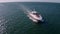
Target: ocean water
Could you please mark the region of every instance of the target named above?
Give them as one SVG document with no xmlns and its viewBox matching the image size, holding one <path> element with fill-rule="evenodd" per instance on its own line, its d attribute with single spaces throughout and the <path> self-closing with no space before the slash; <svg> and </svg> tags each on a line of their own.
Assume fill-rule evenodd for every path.
<svg viewBox="0 0 60 34">
<path fill-rule="evenodd" d="M 0 3 L 0 34 L 60 34 L 60 3 L 51 3 L 37 2 L 10 2 L 8 3 Z M 27 9 L 33 10 L 34 9 L 42 15 L 45 21 L 44 23 L 38 24 L 33 23 L 26 15 L 24 12 L 24 11 L 21 7 L 21 5 L 25 5 L 23 6 L 27 7 Z"/>
</svg>

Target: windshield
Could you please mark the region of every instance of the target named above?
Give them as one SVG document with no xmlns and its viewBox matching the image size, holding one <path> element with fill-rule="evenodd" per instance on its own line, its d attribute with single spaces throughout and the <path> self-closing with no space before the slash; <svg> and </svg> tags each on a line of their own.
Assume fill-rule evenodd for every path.
<svg viewBox="0 0 60 34">
<path fill-rule="evenodd" d="M 39 17 L 39 14 L 37 13 L 32 13 L 35 15 L 38 17 Z"/>
</svg>

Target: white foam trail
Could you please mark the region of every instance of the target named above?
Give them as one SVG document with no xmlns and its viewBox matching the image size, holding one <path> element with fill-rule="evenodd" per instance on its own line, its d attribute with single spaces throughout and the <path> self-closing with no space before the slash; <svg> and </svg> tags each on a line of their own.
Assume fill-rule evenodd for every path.
<svg viewBox="0 0 60 34">
<path fill-rule="evenodd" d="M 25 6 L 24 5 L 20 5 L 20 7 L 26 15 L 27 14 L 30 12 L 31 12 L 31 10 Z"/>
</svg>

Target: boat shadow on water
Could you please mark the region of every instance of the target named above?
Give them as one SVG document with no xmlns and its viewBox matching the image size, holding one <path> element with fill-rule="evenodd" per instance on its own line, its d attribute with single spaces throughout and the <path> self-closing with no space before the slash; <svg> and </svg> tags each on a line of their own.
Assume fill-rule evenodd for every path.
<svg viewBox="0 0 60 34">
<path fill-rule="evenodd" d="M 38 25 L 44 24 L 48 25 L 48 22 L 45 18 L 44 21 L 40 21 L 40 20 L 35 24 L 39 24 Z M 34 21 L 34 23 L 35 23 L 35 22 Z"/>
</svg>

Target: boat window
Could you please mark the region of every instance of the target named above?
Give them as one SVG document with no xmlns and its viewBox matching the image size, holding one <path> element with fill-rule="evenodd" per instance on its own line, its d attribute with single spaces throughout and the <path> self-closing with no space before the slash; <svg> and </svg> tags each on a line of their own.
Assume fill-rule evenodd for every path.
<svg viewBox="0 0 60 34">
<path fill-rule="evenodd" d="M 39 14 L 37 13 L 32 13 L 35 15 L 38 17 L 39 17 Z"/>
<path fill-rule="evenodd" d="M 32 13 L 35 15 L 40 15 L 37 13 Z"/>
</svg>

